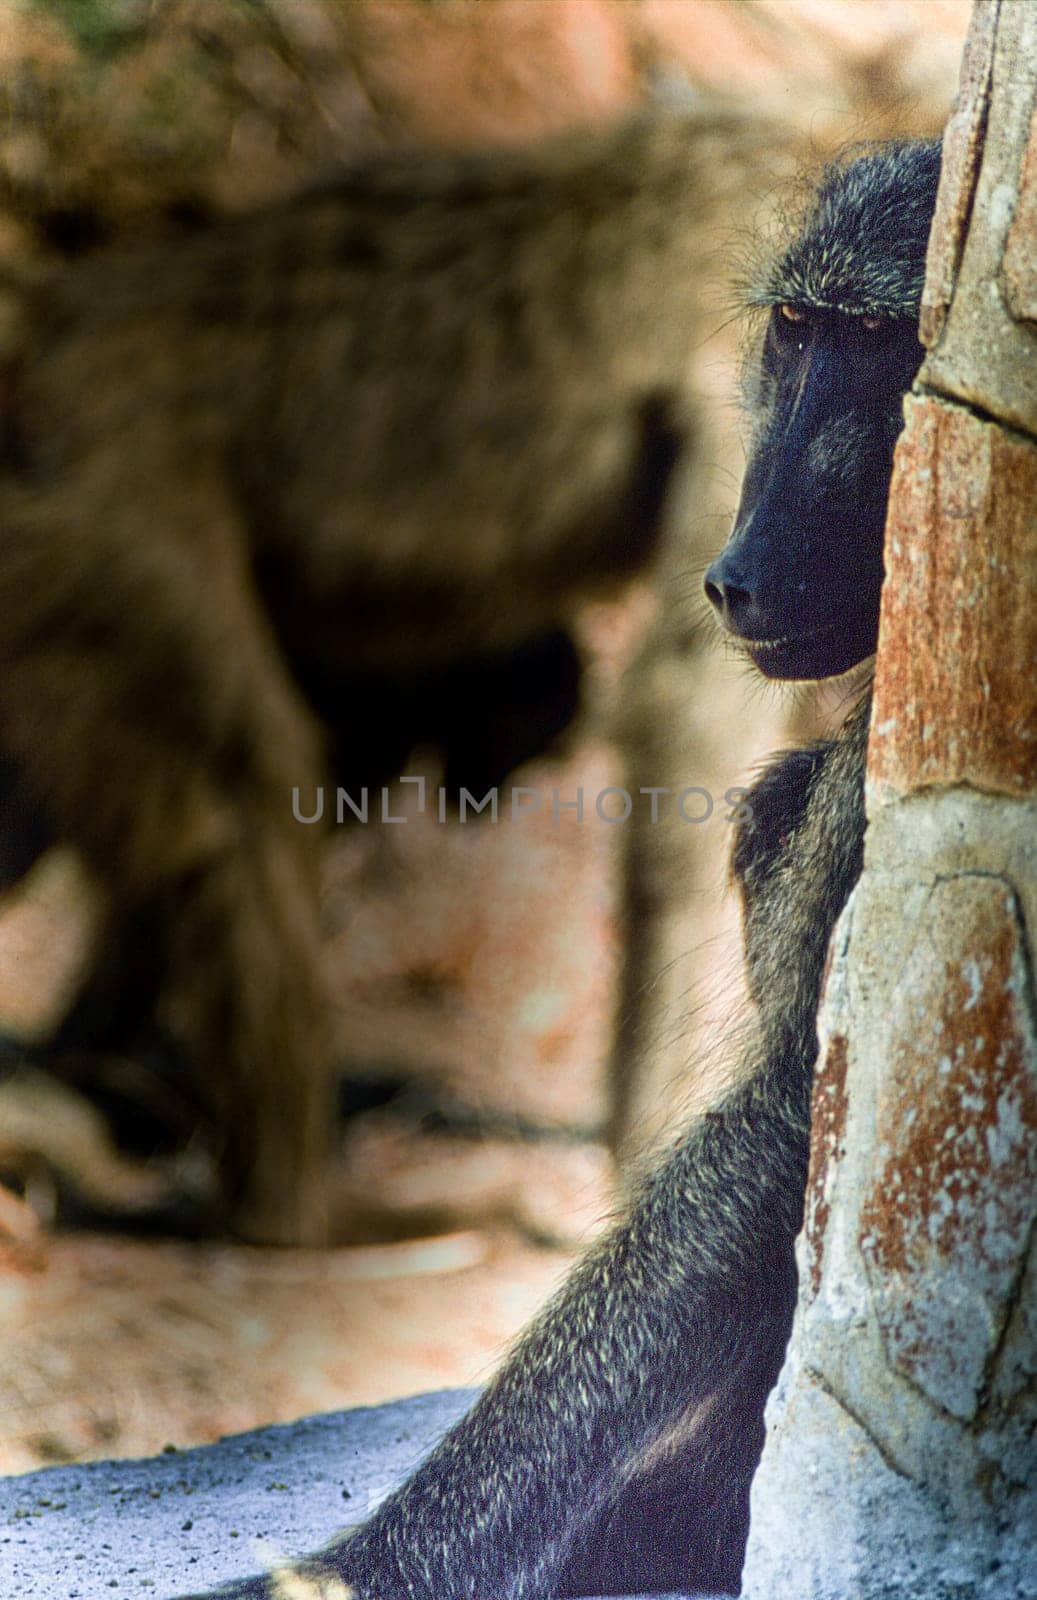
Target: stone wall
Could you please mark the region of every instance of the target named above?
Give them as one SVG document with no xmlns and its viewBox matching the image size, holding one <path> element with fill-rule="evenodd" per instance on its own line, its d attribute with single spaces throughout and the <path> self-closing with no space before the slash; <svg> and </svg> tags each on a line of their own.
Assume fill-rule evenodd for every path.
<svg viewBox="0 0 1037 1600">
<path fill-rule="evenodd" d="M 967 47 L 959 103 L 945 138 L 945 169 L 930 247 L 923 332 L 930 351 L 907 409 L 887 527 L 887 565 L 868 769 L 869 823 L 864 874 L 835 934 L 823 1009 L 806 1224 L 800 1243 L 801 1297 L 786 1367 L 769 1409 L 769 1437 L 756 1481 L 745 1593 L 756 1600 L 875 1600 L 923 1593 L 930 1600 L 1013 1600 L 1031 1594 L 1037 1554 L 1037 1255 L 1037 1067 L 1033 932 L 1037 919 L 1037 285 L 1034 253 L 1037 179 L 1037 12 L 1030 6 L 980 3 Z"/>
</svg>

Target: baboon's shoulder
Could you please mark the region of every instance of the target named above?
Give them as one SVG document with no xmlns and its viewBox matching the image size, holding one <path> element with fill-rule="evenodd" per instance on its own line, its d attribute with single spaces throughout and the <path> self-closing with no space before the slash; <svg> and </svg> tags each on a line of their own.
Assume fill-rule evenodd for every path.
<svg viewBox="0 0 1037 1600">
<path fill-rule="evenodd" d="M 731 868 L 742 898 L 748 986 L 766 1020 L 781 1031 L 814 1024 L 828 939 L 862 867 L 865 825 L 864 784 L 870 697 L 865 698 L 836 738 L 784 753 L 768 766 L 747 795 L 750 817 L 738 827 Z"/>
</svg>

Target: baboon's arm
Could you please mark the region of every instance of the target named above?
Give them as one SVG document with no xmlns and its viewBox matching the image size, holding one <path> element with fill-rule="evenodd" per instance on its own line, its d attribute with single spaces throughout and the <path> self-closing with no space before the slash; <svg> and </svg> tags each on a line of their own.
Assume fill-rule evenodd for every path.
<svg viewBox="0 0 1037 1600">
<path fill-rule="evenodd" d="M 367 1523 L 300 1570 L 351 1584 L 359 1600 L 552 1600 L 556 1596 L 705 1587 L 736 1592 L 748 1526 L 748 1489 L 763 1442 L 763 1402 L 777 1375 L 790 1328 L 796 1289 L 794 1241 L 802 1213 L 809 1144 L 809 1101 L 816 1042 L 815 1020 L 827 941 L 860 869 L 868 705 L 864 701 L 842 738 L 817 749 L 814 761 L 785 757 L 749 793 L 756 847 L 775 856 L 746 905 L 748 943 L 767 946 L 756 962 L 760 1010 L 735 1088 L 697 1122 L 644 1189 L 628 1220 L 591 1252 L 525 1336 L 486 1393 L 403 1487 Z M 278 1592 L 267 1579 L 253 1579 L 220 1592 L 230 1600 L 272 1600 Z M 743 835 L 735 852 L 744 869 L 755 848 Z"/>
<path fill-rule="evenodd" d="M 721 1411 L 735 1428 L 730 1392 L 744 1373 L 765 1365 L 772 1383 L 788 1331 L 796 1291 L 793 1246 L 804 1190 L 810 1061 L 803 1058 L 770 1063 L 700 1121 L 646 1190 L 631 1218 L 585 1261 L 523 1339 L 492 1386 L 405 1486 L 361 1529 L 329 1548 L 310 1570 L 341 1577 L 365 1600 L 542 1600 L 559 1593 L 588 1593 L 576 1558 L 561 1575 L 581 1530 L 600 1516 L 616 1531 L 624 1524 L 623 1485 L 638 1506 L 638 1464 L 682 1422 L 701 1414 L 704 1428 Z M 644 1558 L 636 1586 L 654 1588 L 658 1574 L 703 1563 L 719 1531 L 709 1483 L 699 1480 L 705 1528 L 696 1531 L 693 1502 L 677 1549 L 661 1530 L 625 1530 L 639 1542 L 624 1555 Z M 748 1416 L 751 1440 L 731 1442 L 754 1463 L 763 1438 L 756 1417 Z M 222 1591 L 239 1599 L 275 1594 L 260 1579 Z M 738 1531 L 733 1570 L 740 1567 L 745 1532 Z"/>
</svg>

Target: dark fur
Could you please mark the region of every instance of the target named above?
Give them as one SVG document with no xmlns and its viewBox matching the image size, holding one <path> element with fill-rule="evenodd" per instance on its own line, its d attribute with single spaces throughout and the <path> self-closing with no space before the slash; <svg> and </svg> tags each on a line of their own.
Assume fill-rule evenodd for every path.
<svg viewBox="0 0 1037 1600">
<path fill-rule="evenodd" d="M 576 708 L 580 665 L 567 626 L 574 601 L 643 567 L 659 540 L 667 486 L 687 430 L 682 401 L 691 353 L 704 332 L 700 290 L 709 225 L 762 141 L 751 120 L 705 107 L 686 116 L 640 121 L 609 134 L 489 157 L 384 156 L 295 201 L 159 248 L 89 261 L 42 286 L 26 309 L 26 354 L 2 384 L 6 457 L 0 469 L 0 780 L 13 834 L 0 871 L 16 877 L 48 836 L 74 841 L 106 886 L 112 907 L 104 978 L 67 1030 L 103 1045 L 109 1017 L 161 1006 L 225 1135 L 224 1182 L 238 1225 L 255 1237 L 300 1241 L 321 1235 L 321 1158 L 330 1117 L 313 831 L 291 821 L 291 787 L 308 792 L 334 766 L 353 787 L 390 778 L 419 739 L 440 741 L 449 784 L 487 785 L 550 741 Z M 127 996 L 124 945 L 147 927 L 156 995 Z"/>
<path fill-rule="evenodd" d="M 366 1600 L 545 1600 L 549 1597 L 675 1590 L 738 1591 L 748 1525 L 748 1490 L 763 1441 L 763 1407 L 784 1355 L 796 1296 L 794 1241 L 802 1217 L 819 994 L 829 937 L 861 868 L 865 821 L 863 791 L 869 705 L 865 696 L 838 739 L 776 760 L 750 792 L 753 820 L 740 828 L 733 862 L 743 895 L 750 991 L 758 1004 L 737 1085 L 689 1133 L 646 1186 L 627 1221 L 587 1258 L 527 1334 L 473 1411 L 370 1522 L 321 1557 L 310 1570 L 339 1574 Z M 858 274 L 869 306 L 877 253 L 884 264 L 891 197 L 899 188 L 911 262 L 921 259 L 933 202 L 936 158 L 932 148 L 908 144 L 869 156 L 825 178 L 818 210 L 775 270 L 773 294 L 784 299 L 795 275 L 799 305 L 812 306 L 810 282 L 825 283 L 839 258 L 840 317 L 864 314 L 851 297 Z M 844 531 L 822 519 L 840 500 L 824 489 L 825 452 L 813 456 L 812 519 L 786 551 L 788 585 L 802 572 L 818 607 L 828 584 L 827 549 Z M 875 401 L 858 410 L 854 443 L 877 476 L 868 493 L 884 501 L 888 491 L 891 396 L 886 364 L 874 366 Z M 764 419 L 747 475 L 747 503 L 756 499 L 754 486 L 786 471 L 787 433 L 772 423 L 786 379 L 779 363 L 764 353 Z M 860 639 L 875 640 L 878 591 L 862 585 Z M 906 322 L 917 316 L 919 279 L 912 271 L 894 310 Z M 813 382 L 834 403 L 824 375 L 828 350 L 817 346 L 820 371 L 799 369 L 798 388 Z M 225 1591 L 242 1599 L 270 1593 L 262 1579 Z M 814 555 L 806 569 L 799 564 L 807 541 Z"/>
</svg>

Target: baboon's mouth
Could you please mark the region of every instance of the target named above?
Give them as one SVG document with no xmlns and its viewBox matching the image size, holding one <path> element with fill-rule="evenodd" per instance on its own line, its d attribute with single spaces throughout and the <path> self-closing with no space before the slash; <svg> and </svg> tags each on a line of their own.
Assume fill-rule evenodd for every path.
<svg viewBox="0 0 1037 1600">
<path fill-rule="evenodd" d="M 770 678 L 786 680 L 815 680 L 839 675 L 860 663 L 875 650 L 877 627 L 871 631 L 847 619 L 787 635 L 764 640 L 741 637 L 740 642 L 760 672 Z"/>
<path fill-rule="evenodd" d="M 830 624 L 777 638 L 766 640 L 759 640 L 742 637 L 742 641 L 746 647 L 754 656 L 758 653 L 765 653 L 793 646 L 798 646 L 836 632 L 836 624 Z"/>
</svg>

